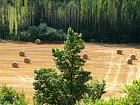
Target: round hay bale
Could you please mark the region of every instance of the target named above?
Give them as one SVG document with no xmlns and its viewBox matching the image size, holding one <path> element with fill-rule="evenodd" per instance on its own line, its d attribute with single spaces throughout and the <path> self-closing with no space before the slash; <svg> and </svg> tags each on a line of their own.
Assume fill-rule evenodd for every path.
<svg viewBox="0 0 140 105">
<path fill-rule="evenodd" d="M 127 61 L 128 64 L 132 64 L 133 62 L 133 61 L 130 57 Z"/>
<path fill-rule="evenodd" d="M 24 59 L 24 63 L 31 63 L 31 59 L 29 57 L 25 57 Z"/>
<path fill-rule="evenodd" d="M 132 54 L 131 57 L 132 60 L 136 60 L 136 58 L 135 54 Z"/>
<path fill-rule="evenodd" d="M 118 49 L 117 52 L 117 54 L 122 55 L 123 52 L 122 49 Z"/>
<path fill-rule="evenodd" d="M 83 55 L 83 59 L 88 59 L 88 56 L 85 52 Z"/>
<path fill-rule="evenodd" d="M 25 52 L 24 51 L 20 51 L 19 54 L 19 56 L 24 57 L 25 56 Z"/>
<path fill-rule="evenodd" d="M 41 40 L 40 39 L 36 39 L 35 42 L 38 46 L 39 45 L 41 44 Z"/>
<path fill-rule="evenodd" d="M 12 65 L 13 68 L 18 68 L 19 67 L 19 63 L 17 62 L 13 62 Z"/>
</svg>

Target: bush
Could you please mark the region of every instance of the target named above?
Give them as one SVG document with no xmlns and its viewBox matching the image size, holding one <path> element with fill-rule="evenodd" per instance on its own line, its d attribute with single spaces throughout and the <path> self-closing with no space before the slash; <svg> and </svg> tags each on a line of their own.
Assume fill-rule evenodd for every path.
<svg viewBox="0 0 140 105">
<path fill-rule="evenodd" d="M 43 33 L 41 34 L 43 34 L 49 31 L 47 26 L 46 23 L 42 23 L 38 26 L 39 30 L 39 34 Z"/>
<path fill-rule="evenodd" d="M 14 36 L 14 40 L 27 41 L 29 41 L 30 35 L 27 31 L 23 31 L 21 32 L 20 33 L 20 34 Z"/>
<path fill-rule="evenodd" d="M 80 105 L 82 104 L 83 105 L 140 105 L 140 79 L 138 80 L 134 80 L 132 84 L 130 85 L 126 85 L 123 90 L 123 91 L 125 95 L 124 97 L 116 98 L 110 98 L 110 99 L 105 101 L 105 100 L 102 99 L 94 101 L 93 102 L 92 97 L 88 97 L 86 100 L 81 102 Z"/>
<path fill-rule="evenodd" d="M 64 40 L 66 36 L 66 34 L 62 31 L 64 30 L 59 30 L 49 27 L 44 23 L 42 23 L 38 26 L 30 26 L 27 30 L 23 30 L 16 35 L 14 39 L 22 41 L 33 41 L 34 43 L 35 39 L 41 39 L 42 42 L 46 42 L 49 41 L 54 42 L 59 41 L 57 42 L 61 41 L 65 41 Z"/>
<path fill-rule="evenodd" d="M 57 30 L 52 28 L 48 28 L 48 32 L 47 32 L 43 34 L 39 34 L 38 38 L 42 40 L 44 42 L 48 41 L 51 42 L 59 42 L 60 40 L 60 42 L 63 41 L 64 41 L 66 35 L 65 34 L 63 31 L 64 30 Z"/>
<path fill-rule="evenodd" d="M 126 85 L 124 89 L 123 90 L 124 93 L 127 94 L 127 95 L 129 102 L 130 105 L 140 105 L 140 79 L 138 80 L 134 80 L 132 84 L 133 85 Z"/>
<path fill-rule="evenodd" d="M 29 37 L 29 41 L 35 41 L 36 38 L 37 40 L 39 32 L 39 28 L 36 26 L 32 26 L 31 28 L 30 26 L 28 30 L 27 30 Z"/>
<path fill-rule="evenodd" d="M 25 95 L 22 93 L 18 93 L 13 89 L 10 87 L 5 86 L 7 85 L 1 85 L 0 88 L 0 105 L 27 105 L 28 104 L 26 100 Z"/>
</svg>

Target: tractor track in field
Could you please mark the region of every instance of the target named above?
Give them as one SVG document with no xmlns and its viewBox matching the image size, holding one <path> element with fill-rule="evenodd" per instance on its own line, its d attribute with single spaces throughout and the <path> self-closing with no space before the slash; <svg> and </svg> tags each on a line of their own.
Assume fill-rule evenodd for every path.
<svg viewBox="0 0 140 105">
<path fill-rule="evenodd" d="M 106 91 L 111 91 L 117 86 L 115 85 L 119 85 L 121 84 L 117 83 L 117 81 L 121 72 L 121 66 L 123 58 L 124 57 L 120 56 L 120 59 L 117 64 L 116 62 L 113 66 L 115 66 L 115 71 L 116 69 L 115 74 L 116 75 L 112 78 L 112 82 L 110 82 L 106 89 Z M 114 71 L 111 72 L 112 68 L 111 70 L 113 59 L 112 61 L 113 56 L 112 58 L 113 54 L 112 53 L 111 58 L 111 62 L 109 64 L 109 68 L 104 80 L 107 80 L 105 79 L 109 78 L 109 73 L 111 73 Z"/>
</svg>

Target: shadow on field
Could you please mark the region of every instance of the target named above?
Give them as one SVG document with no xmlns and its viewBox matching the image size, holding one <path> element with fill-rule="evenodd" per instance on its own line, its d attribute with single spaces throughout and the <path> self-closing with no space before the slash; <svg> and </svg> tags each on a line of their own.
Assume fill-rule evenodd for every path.
<svg viewBox="0 0 140 105">
<path fill-rule="evenodd" d="M 121 48 L 119 47 L 124 48 L 133 48 L 140 49 L 140 44 L 113 44 L 109 43 L 111 44 L 99 43 L 96 45 L 100 45 L 106 47 L 116 47 Z"/>
<path fill-rule="evenodd" d="M 0 43 L 7 43 L 7 41 L 3 40 L 0 39 Z"/>
<path fill-rule="evenodd" d="M 7 43 L 20 44 L 31 44 L 33 42 L 26 42 L 18 41 L 6 40 L 1 40 L 0 38 L 0 43 Z"/>
<path fill-rule="evenodd" d="M 111 47 L 124 48 L 133 48 L 140 49 L 140 44 L 135 43 L 127 44 L 118 44 L 114 43 L 116 44 L 108 43 L 89 43 L 94 45 L 96 45 L 94 44 L 106 47 Z M 32 44 L 35 42 L 29 42 L 19 41 L 5 40 L 0 39 L 0 43 L 7 43 L 20 44 Z M 40 45 L 51 44 L 57 44 L 61 45 L 65 43 L 62 42 L 45 42 L 47 43 L 43 43 Z"/>
</svg>

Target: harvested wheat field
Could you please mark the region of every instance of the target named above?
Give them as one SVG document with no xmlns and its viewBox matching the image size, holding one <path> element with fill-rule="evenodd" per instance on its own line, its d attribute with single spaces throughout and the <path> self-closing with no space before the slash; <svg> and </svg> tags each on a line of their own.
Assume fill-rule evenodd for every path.
<svg viewBox="0 0 140 105">
<path fill-rule="evenodd" d="M 88 54 L 88 58 L 86 63 L 85 64 L 84 68 L 87 70 L 92 72 L 93 76 L 97 79 L 101 80 L 103 79 L 107 81 L 106 90 L 107 93 L 102 96 L 106 98 L 112 96 L 121 96 L 121 93 L 119 93 L 124 83 L 131 83 L 132 81 L 140 76 L 140 46 L 136 45 L 118 45 L 96 44 L 86 44 L 86 47 L 84 51 L 83 51 L 81 55 L 85 53 Z M 19 91 L 23 90 L 26 94 L 30 104 L 28 105 L 32 105 L 32 99 L 34 91 L 33 88 L 32 83 L 34 79 L 34 69 L 45 67 L 50 67 L 55 68 L 55 64 L 53 60 L 53 58 L 51 54 L 51 49 L 54 48 L 63 48 L 63 44 L 49 44 L 37 45 L 33 43 L 14 42 L 12 41 L 0 41 L 0 83 L 7 84 L 8 86 L 12 86 L 14 88 Z M 19 56 L 19 51 L 21 51 L 22 50 L 26 51 L 26 56 L 27 56 L 31 59 L 31 63 L 24 63 L 24 57 Z M 127 59 L 132 55 L 130 54 L 135 54 L 138 60 L 134 60 L 132 65 L 127 64 Z M 19 68 L 12 68 L 12 62 L 16 62 L 15 61 L 19 63 Z M 120 48 L 124 51 L 122 55 L 117 54 L 117 49 L 121 49 Z"/>
</svg>

